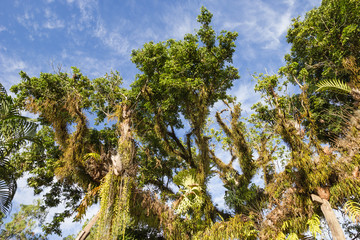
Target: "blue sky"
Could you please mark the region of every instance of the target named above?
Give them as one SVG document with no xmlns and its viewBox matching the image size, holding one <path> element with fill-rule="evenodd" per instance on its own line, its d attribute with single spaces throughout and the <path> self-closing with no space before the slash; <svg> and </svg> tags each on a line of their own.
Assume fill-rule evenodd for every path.
<svg viewBox="0 0 360 240">
<path fill-rule="evenodd" d="M 236 96 L 243 104 L 243 109 L 248 112 L 251 105 L 257 101 L 258 97 L 252 90 L 255 83 L 251 79 L 251 74 L 258 72 L 276 73 L 278 68 L 283 65 L 283 56 L 289 52 L 290 47 L 286 42 L 286 32 L 291 23 L 291 19 L 298 16 L 303 16 L 308 10 L 320 5 L 320 0 L 210 0 L 124 0 L 120 1 L 108 0 L 15 0 L 11 1 L 2 1 L 0 16 L 0 81 L 7 89 L 20 81 L 18 73 L 22 70 L 26 72 L 31 76 L 38 76 L 40 72 L 55 72 L 60 65 L 63 71 L 70 72 L 70 66 L 77 66 L 83 73 L 91 78 L 99 77 L 112 70 L 118 70 L 128 85 L 133 81 L 137 70 L 130 60 L 131 50 L 141 48 L 144 43 L 151 41 L 157 42 L 166 40 L 170 38 L 182 39 L 185 33 L 193 33 L 199 26 L 196 20 L 201 6 L 206 6 L 213 14 L 213 28 L 218 32 L 223 29 L 238 32 L 239 36 L 236 42 L 237 47 L 234 57 L 234 64 L 239 70 L 242 79 L 236 81 L 230 93 Z M 15 199 L 14 210 L 19 203 L 31 203 L 33 198 L 31 190 L 27 190 L 25 185 L 21 185 Z M 64 233 L 77 232 L 70 220 L 64 227 Z M 221 200 L 219 195 L 218 200 L 221 205 Z"/>
</svg>

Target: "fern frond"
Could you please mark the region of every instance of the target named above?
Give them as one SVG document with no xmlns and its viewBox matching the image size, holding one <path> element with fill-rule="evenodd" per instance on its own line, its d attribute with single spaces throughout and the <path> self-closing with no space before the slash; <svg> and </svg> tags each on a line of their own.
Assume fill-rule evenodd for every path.
<svg viewBox="0 0 360 240">
<path fill-rule="evenodd" d="M 295 233 L 290 233 L 288 237 L 286 238 L 289 240 L 299 240 L 299 238 L 297 234 Z"/>
<path fill-rule="evenodd" d="M 90 158 L 92 158 L 97 161 L 100 161 L 100 154 L 96 153 L 88 153 L 84 155 L 83 160 L 84 162 Z"/>
<path fill-rule="evenodd" d="M 331 79 L 327 80 L 324 80 L 317 84 L 318 89 L 316 90 L 317 92 L 329 90 L 330 91 L 336 92 L 342 94 L 349 94 L 351 93 L 351 89 L 348 84 L 345 83 L 338 79 Z"/>
<path fill-rule="evenodd" d="M 286 235 L 282 232 L 280 232 L 277 236 L 276 240 L 286 240 Z"/>
<path fill-rule="evenodd" d="M 345 211 L 348 215 L 350 219 L 354 222 L 360 222 L 360 203 L 350 200 L 346 202 L 344 206 Z"/>
<path fill-rule="evenodd" d="M 308 227 L 309 225 L 309 230 L 312 235 L 312 237 L 313 235 L 315 239 L 318 233 L 319 234 L 321 235 L 320 219 L 319 216 L 317 214 L 313 214 L 311 218 L 307 222 Z"/>
</svg>

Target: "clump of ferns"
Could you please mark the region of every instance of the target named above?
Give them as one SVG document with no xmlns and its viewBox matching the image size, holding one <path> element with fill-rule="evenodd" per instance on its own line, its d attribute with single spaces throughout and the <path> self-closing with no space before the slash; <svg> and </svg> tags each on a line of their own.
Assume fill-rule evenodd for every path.
<svg viewBox="0 0 360 240">
<path fill-rule="evenodd" d="M 247 216 L 240 214 L 238 214 L 231 218 L 226 221 L 223 220 L 219 222 L 214 223 L 203 232 L 201 232 L 194 237 L 194 239 L 210 240 L 225 239 L 258 239 L 259 232 L 256 228 L 256 224 L 253 216 Z"/>
<path fill-rule="evenodd" d="M 321 224 L 319 215 L 315 213 L 313 213 L 311 217 L 307 220 L 303 230 L 307 229 L 306 230 L 310 232 L 311 236 L 305 235 L 302 233 L 296 233 L 296 231 L 290 231 L 290 233 L 286 234 L 284 232 L 289 229 L 294 229 L 294 230 L 299 227 L 299 222 L 297 221 L 290 221 L 290 220 L 283 222 L 281 229 L 276 238 L 276 240 L 284 240 L 288 239 L 292 240 L 307 239 L 316 239 L 318 235 L 320 236 L 322 232 L 321 229 Z"/>
</svg>

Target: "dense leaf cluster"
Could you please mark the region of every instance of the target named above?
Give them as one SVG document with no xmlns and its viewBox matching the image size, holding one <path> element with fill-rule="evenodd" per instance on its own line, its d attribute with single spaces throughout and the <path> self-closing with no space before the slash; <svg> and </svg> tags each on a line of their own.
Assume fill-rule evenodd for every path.
<svg viewBox="0 0 360 240">
<path fill-rule="evenodd" d="M 253 106 L 254 113 L 246 119 L 241 118 L 241 106 L 234 97 L 227 94 L 235 80 L 239 79 L 238 71 L 232 64 L 237 33 L 224 31 L 217 35 L 211 26 L 212 14 L 203 7 L 197 21 L 202 25 L 195 34 L 186 34 L 183 40 L 168 40 L 164 42 L 144 44 L 143 48 L 133 51 L 131 60 L 140 70 L 130 88 L 122 87 L 122 80 L 119 73 L 113 72 L 103 77 L 91 80 L 74 67 L 72 73 L 41 73 L 39 77 L 30 77 L 21 71 L 22 82 L 12 87 L 17 96 L 16 101 L 17 106 L 38 115 L 42 128 L 37 133 L 38 142 L 30 144 L 21 152 L 12 156 L 11 163 L 19 170 L 12 176 L 19 176 L 25 172 L 30 172 L 29 185 L 39 194 L 46 187 L 51 189 L 44 197 L 44 206 L 53 207 L 65 202 L 66 210 L 56 215 L 53 221 L 44 228 L 47 233 L 54 232 L 60 234 L 60 223 L 75 212 L 77 220 L 81 218 L 92 204 L 100 203 L 100 210 L 83 230 L 82 235 L 94 239 L 106 238 L 111 239 L 152 238 L 181 239 L 299 239 L 310 233 L 315 239 L 321 232 L 321 219 L 327 222 L 334 236 L 340 236 L 342 231 L 331 208 L 342 210 L 345 203 L 352 219 L 358 220 L 358 203 L 360 199 L 360 134 L 360 114 L 357 106 L 359 83 L 359 2 L 351 0 L 324 0 L 321 6 L 309 12 L 303 20 L 295 19 L 288 33 L 288 40 L 292 45 L 291 53 L 286 56 L 287 65 L 280 69 L 279 75 L 256 75 L 256 91 L 261 93 L 261 100 Z M 229 211 L 219 209 L 209 191 L 209 182 L 214 176 L 221 180 L 226 191 L 224 198 Z M 292 83 L 298 86 L 299 94 L 290 97 L 286 92 L 286 86 Z M 347 116 L 332 114 L 346 108 L 352 109 Z M 224 109 L 212 115 L 211 109 L 216 103 Z M 90 113 L 96 115 L 95 126 L 89 126 Z M 342 95 L 330 92 L 340 86 Z M 343 127 L 343 119 L 347 119 L 347 127 Z M 321 80 L 320 88 L 326 91 L 316 91 Z M 229 157 L 219 152 L 220 147 Z"/>
</svg>

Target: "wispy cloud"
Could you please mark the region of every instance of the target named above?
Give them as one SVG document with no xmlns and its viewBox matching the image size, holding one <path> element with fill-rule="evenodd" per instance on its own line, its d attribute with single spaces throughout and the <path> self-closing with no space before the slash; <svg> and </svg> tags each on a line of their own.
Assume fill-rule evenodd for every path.
<svg viewBox="0 0 360 240">
<path fill-rule="evenodd" d="M 271 5 L 266 2 L 258 0 L 256 0 L 249 2 L 241 1 L 243 6 L 238 8 L 239 14 L 239 18 L 232 18 L 235 17 L 231 13 L 232 19 L 225 16 L 226 20 L 222 19 L 224 28 L 237 31 L 240 33 L 243 41 L 248 41 L 254 43 L 261 43 L 263 49 L 277 49 L 280 45 L 280 39 L 283 37 L 291 23 L 292 13 L 294 4 L 293 0 L 285 1 L 277 6 Z"/>
<path fill-rule="evenodd" d="M 39 25 L 35 20 L 35 12 L 32 12 L 28 10 L 25 10 L 25 13 L 23 14 L 18 15 L 17 18 L 18 23 L 19 23 L 26 28 L 31 31 L 36 31 L 39 29 Z"/>
<path fill-rule="evenodd" d="M 47 7 L 44 11 L 44 15 L 46 19 L 44 23 L 43 22 L 43 27 L 49 29 L 63 28 L 65 27 L 65 23 L 63 20 L 59 19 L 55 12 L 54 12 L 48 8 Z"/>
<path fill-rule="evenodd" d="M 13 57 L 7 56 L 4 54 L 0 53 L 0 65 L 1 71 L 3 71 L 5 73 L 9 73 L 18 71 L 27 67 L 27 64 L 22 60 L 16 57 Z"/>
<path fill-rule="evenodd" d="M 67 3 L 71 5 L 75 4 L 79 10 L 79 16 L 74 14 L 73 18 L 73 22 L 72 26 L 76 28 L 78 30 L 83 30 L 86 28 L 92 27 L 92 25 L 96 24 L 97 19 L 99 15 L 98 12 L 98 1 L 96 0 L 67 0 Z"/>
<path fill-rule="evenodd" d="M 110 31 L 106 28 L 102 20 L 98 20 L 97 25 L 97 26 L 94 32 L 94 36 L 100 39 L 104 45 L 105 45 L 113 50 L 117 53 L 123 55 L 129 55 L 130 51 L 130 47 L 129 40 L 121 34 L 121 32 L 119 28 L 121 28 L 121 25 L 125 26 L 125 22 L 121 23 L 120 21 L 118 24 L 118 28 L 114 30 L 110 30 Z"/>
<path fill-rule="evenodd" d="M 255 82 L 245 81 L 247 82 L 242 82 L 238 85 L 237 89 L 232 91 L 232 95 L 236 97 L 238 102 L 242 103 L 241 108 L 242 108 L 243 114 L 249 114 L 252 112 L 251 107 L 254 104 L 260 99 L 260 95 L 256 93 L 255 93 L 254 89 L 255 85 Z"/>
<path fill-rule="evenodd" d="M 30 74 L 31 75 L 37 73 L 37 75 L 40 71 L 39 66 L 36 65 L 36 61 L 32 61 L 31 63 L 22 57 L 15 54 L 8 53 L 5 48 L 5 50 L 4 51 L 0 51 L 0 81 L 4 86 L 7 90 L 9 90 L 11 86 L 20 82 L 20 78 L 19 73 L 20 71 L 24 71 Z M 14 95 L 12 93 L 8 92 L 10 95 Z"/>
<path fill-rule="evenodd" d="M 188 33 L 193 33 L 196 28 L 197 30 L 200 26 L 196 19 L 196 17 L 200 12 L 201 3 L 197 1 L 181 1 L 174 4 L 165 5 L 166 11 L 164 11 L 161 19 L 165 27 L 164 29 L 165 36 L 173 38 L 179 40 L 183 39 L 184 35 Z"/>
</svg>

